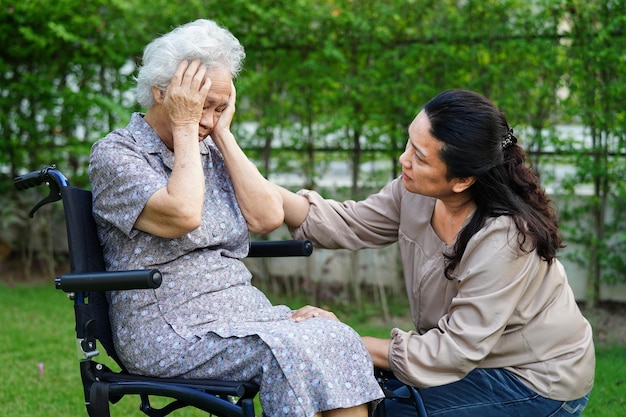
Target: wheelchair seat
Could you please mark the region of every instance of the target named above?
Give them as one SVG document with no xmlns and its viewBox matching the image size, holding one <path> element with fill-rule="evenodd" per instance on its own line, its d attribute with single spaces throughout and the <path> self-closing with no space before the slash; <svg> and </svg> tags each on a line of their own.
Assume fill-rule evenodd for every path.
<svg viewBox="0 0 626 417">
<path fill-rule="evenodd" d="M 158 288 L 164 279 L 158 270 L 106 271 L 101 248 L 92 214 L 92 196 L 90 191 L 70 186 L 69 181 L 53 166 L 15 178 L 14 184 L 19 191 L 46 183 L 51 193 L 31 210 L 30 217 L 41 206 L 62 199 L 66 224 L 70 265 L 70 272 L 55 279 L 55 287 L 67 293 L 74 303 L 76 325 L 75 329 L 80 358 L 79 366 L 84 392 L 86 410 L 90 417 L 110 417 L 110 404 L 116 403 L 124 396 L 137 394 L 140 398 L 140 410 L 149 417 L 163 417 L 183 407 L 193 407 L 204 411 L 211 415 L 229 417 L 239 416 L 254 417 L 255 413 L 253 400 L 260 388 L 255 384 L 245 381 L 223 381 L 207 379 L 167 378 L 151 377 L 131 374 L 125 368 L 114 349 L 109 318 L 106 291 L 115 290 Z M 251 243 L 249 257 L 264 256 L 309 256 L 312 251 L 311 241 L 265 241 Z M 116 371 L 92 359 L 98 355 L 97 342 L 122 370 Z M 153 408 L 150 403 L 150 397 L 166 397 L 172 400 L 162 408 Z"/>
</svg>

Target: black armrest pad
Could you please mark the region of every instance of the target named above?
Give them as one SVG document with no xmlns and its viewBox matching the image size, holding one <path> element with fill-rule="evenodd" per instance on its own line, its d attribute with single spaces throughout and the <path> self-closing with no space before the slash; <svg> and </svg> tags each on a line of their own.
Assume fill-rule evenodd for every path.
<svg viewBox="0 0 626 417">
<path fill-rule="evenodd" d="M 313 250 L 312 242 L 308 240 L 287 240 L 283 241 L 257 241 L 251 242 L 248 257 L 283 257 L 306 256 L 310 256 Z"/>
<path fill-rule="evenodd" d="M 67 292 L 92 291 L 102 291 L 158 288 L 162 282 L 162 276 L 160 272 L 154 268 L 150 270 L 114 271 L 104 272 L 78 273 L 65 274 L 55 279 L 55 284 L 56 288 Z"/>
</svg>

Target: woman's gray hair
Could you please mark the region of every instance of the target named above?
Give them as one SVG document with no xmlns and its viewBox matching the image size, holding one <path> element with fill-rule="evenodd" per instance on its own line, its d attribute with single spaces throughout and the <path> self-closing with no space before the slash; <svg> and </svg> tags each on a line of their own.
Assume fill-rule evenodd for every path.
<svg viewBox="0 0 626 417">
<path fill-rule="evenodd" d="M 147 109 L 155 103 L 151 87 L 156 86 L 163 91 L 167 88 L 180 62 L 198 59 L 210 69 L 221 68 L 228 70 L 235 79 L 242 67 L 245 56 L 244 48 L 232 33 L 210 20 L 200 19 L 180 26 L 170 32 L 155 39 L 146 46 L 136 79 L 137 84 L 135 90 L 137 102 Z"/>
</svg>

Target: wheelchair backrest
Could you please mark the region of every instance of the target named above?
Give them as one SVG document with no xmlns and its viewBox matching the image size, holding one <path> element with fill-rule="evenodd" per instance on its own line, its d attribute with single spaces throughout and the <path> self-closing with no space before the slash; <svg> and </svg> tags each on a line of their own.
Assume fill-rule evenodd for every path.
<svg viewBox="0 0 626 417">
<path fill-rule="evenodd" d="M 101 246 L 98 237 L 96 225 L 92 213 L 92 193 L 88 190 L 67 186 L 60 189 L 65 214 L 71 273 L 101 272 L 106 270 Z M 100 291 L 90 291 L 82 294 L 86 303 L 77 307 L 76 318 L 77 333 L 81 333 L 87 326 L 92 326 L 90 329 L 111 358 L 115 360 L 122 369 L 124 368 L 115 351 L 113 343 L 108 311 L 108 303 L 105 292 Z"/>
<path fill-rule="evenodd" d="M 72 273 L 98 272 L 105 271 L 105 266 L 101 248 L 98 237 L 96 226 L 92 213 L 92 194 L 90 191 L 70 186 L 62 188 L 61 192 L 66 222 L 70 260 L 70 268 Z"/>
</svg>

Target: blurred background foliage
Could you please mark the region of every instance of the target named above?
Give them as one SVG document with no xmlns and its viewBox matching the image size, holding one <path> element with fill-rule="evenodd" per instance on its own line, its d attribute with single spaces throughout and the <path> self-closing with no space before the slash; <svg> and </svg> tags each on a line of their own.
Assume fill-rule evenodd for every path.
<svg viewBox="0 0 626 417">
<path fill-rule="evenodd" d="M 424 103 L 443 89 L 464 87 L 487 95 L 506 113 L 529 155 L 529 162 L 546 181 L 555 180 L 550 167 L 557 163 L 574 168 L 556 183 L 552 192 L 559 194 L 565 239 L 582 247 L 571 256 L 588 272 L 588 302 L 597 301 L 601 282 L 626 282 L 626 145 L 626 79 L 626 0 L 255 0 L 204 1 L 68 0 L 0 0 L 0 191 L 2 195 L 0 262 L 17 261 L 26 277 L 40 264 L 51 274 L 64 257 L 56 239 L 63 216 L 52 209 L 28 221 L 26 214 L 38 196 L 31 194 L 16 195 L 11 183 L 14 176 L 55 163 L 76 185 L 88 187 L 86 173 L 90 145 L 111 130 L 125 125 L 132 111 L 138 111 L 132 94 L 133 76 L 145 43 L 179 25 L 198 18 L 211 18 L 237 35 L 247 52 L 246 67 L 237 81 L 238 107 L 234 128 L 242 146 L 267 177 L 279 181 L 287 173 L 301 179 L 299 187 L 319 187 L 326 169 L 335 159 L 349 163 L 349 185 L 328 191 L 332 196 L 360 198 L 399 174 L 397 158 L 406 143 L 406 128 Z M 584 134 L 584 141 L 563 133 L 558 126 L 577 126 Z M 383 169 L 364 170 L 365 165 L 374 161 L 386 161 Z M 580 185 L 589 190 L 582 198 Z"/>
</svg>

